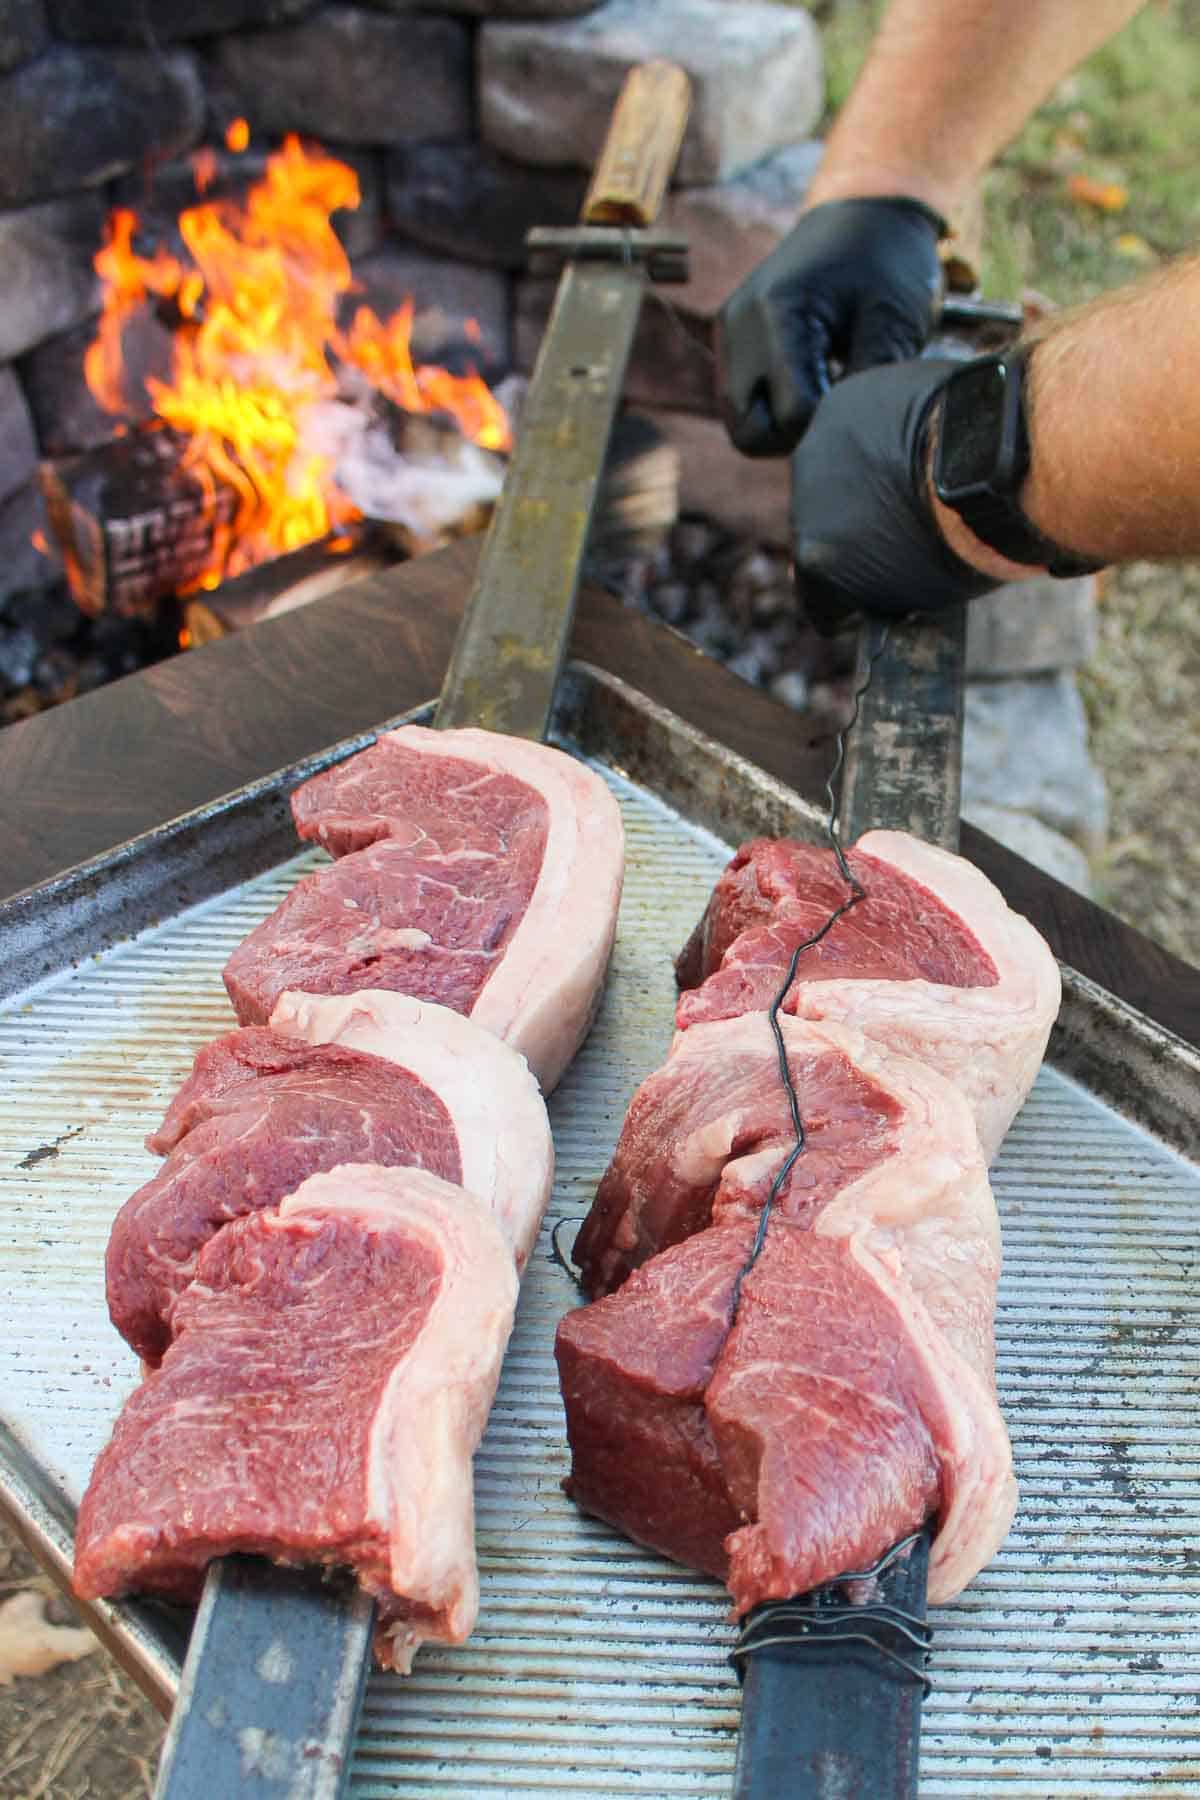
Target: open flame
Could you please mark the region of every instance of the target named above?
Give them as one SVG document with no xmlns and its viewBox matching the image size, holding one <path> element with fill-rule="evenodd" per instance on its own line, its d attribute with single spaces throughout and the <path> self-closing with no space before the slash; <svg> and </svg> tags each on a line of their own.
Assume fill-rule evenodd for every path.
<svg viewBox="0 0 1200 1800">
<path fill-rule="evenodd" d="M 339 323 L 339 307 L 354 285 L 349 261 L 330 221 L 332 213 L 361 203 L 357 175 L 343 163 L 289 135 L 243 203 L 203 200 L 179 215 L 186 261 L 160 247 L 149 257 L 135 249 L 136 214 L 124 209 L 113 211 L 95 265 L 103 281 L 103 309 L 98 332 L 84 359 L 87 385 L 103 408 L 118 415 L 129 411 L 121 349 L 122 330 L 133 311 L 152 298 L 172 309 L 176 322 L 171 380 L 145 379 L 155 415 L 187 437 L 186 461 L 215 494 L 218 483 L 237 494 L 236 514 L 215 534 L 212 557 L 193 587 L 209 587 L 249 566 L 323 536 L 360 516 L 335 482 L 334 459 L 305 425 L 316 408 L 339 395 L 339 369 L 354 366 L 377 389 L 409 413 L 450 412 L 465 436 L 485 449 L 504 450 L 511 440 L 505 412 L 481 377 L 414 363 L 411 352 L 412 304 L 385 320 L 361 305 L 347 330 Z M 211 184 L 214 162 L 200 153 L 193 166 L 198 193 Z M 226 133 L 230 149 L 245 150 L 249 130 L 240 119 Z"/>
</svg>

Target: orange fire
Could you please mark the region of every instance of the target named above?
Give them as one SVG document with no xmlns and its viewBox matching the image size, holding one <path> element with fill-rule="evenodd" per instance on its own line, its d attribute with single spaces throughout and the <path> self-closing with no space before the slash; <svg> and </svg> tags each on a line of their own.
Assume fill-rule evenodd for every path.
<svg viewBox="0 0 1200 1800">
<path fill-rule="evenodd" d="M 178 226 L 189 256 L 185 262 L 160 247 L 148 258 L 133 247 L 138 218 L 128 210 L 114 211 L 95 264 L 105 286 L 99 331 L 85 358 L 85 376 L 93 396 L 111 413 L 128 411 L 121 338 L 126 321 L 152 296 L 172 304 L 177 315 L 171 381 L 145 378 L 154 413 L 188 438 L 187 461 L 215 495 L 219 484 L 233 487 L 239 499 L 232 523 L 218 532 L 209 565 L 194 586 L 208 587 L 258 562 L 311 541 L 359 516 L 336 486 L 331 460 L 305 444 L 305 418 L 312 406 L 337 396 L 337 363 L 355 365 L 381 391 L 409 412 L 448 411 L 466 436 L 487 449 L 507 449 L 510 439 L 505 413 L 482 378 L 414 364 L 411 352 L 412 304 L 407 303 L 387 321 L 360 305 L 347 331 L 338 324 L 339 305 L 354 286 L 349 262 L 330 221 L 332 213 L 361 203 L 357 175 L 345 165 L 290 135 L 242 204 L 221 200 L 197 204 L 181 214 Z M 234 121 L 226 135 L 231 149 L 244 150 L 249 137 L 244 121 Z M 195 169 L 200 192 L 211 183 L 213 164 L 202 158 Z"/>
</svg>

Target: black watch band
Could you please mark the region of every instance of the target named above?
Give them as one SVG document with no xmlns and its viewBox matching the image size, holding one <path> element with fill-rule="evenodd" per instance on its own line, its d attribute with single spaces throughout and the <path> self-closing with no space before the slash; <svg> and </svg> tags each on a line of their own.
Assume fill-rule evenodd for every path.
<svg viewBox="0 0 1200 1800">
<path fill-rule="evenodd" d="M 1104 565 L 1065 550 L 1037 530 L 1021 509 L 1018 496 L 1030 466 L 1030 444 L 1025 403 L 1026 353 L 1015 351 L 966 362 L 945 380 L 937 404 L 939 419 L 933 471 L 933 485 L 940 501 L 959 514 L 978 539 L 1013 562 L 1046 567 L 1052 576 L 1065 577 L 1092 573 Z"/>
</svg>

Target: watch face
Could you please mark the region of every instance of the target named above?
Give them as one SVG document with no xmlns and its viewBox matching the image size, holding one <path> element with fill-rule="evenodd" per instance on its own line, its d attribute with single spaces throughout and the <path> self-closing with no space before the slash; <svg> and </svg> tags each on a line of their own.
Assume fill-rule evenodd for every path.
<svg viewBox="0 0 1200 1800">
<path fill-rule="evenodd" d="M 938 448 L 938 488 L 944 498 L 990 487 L 1001 462 L 1006 380 L 1003 364 L 995 361 L 967 366 L 951 378 L 944 390 Z"/>
</svg>

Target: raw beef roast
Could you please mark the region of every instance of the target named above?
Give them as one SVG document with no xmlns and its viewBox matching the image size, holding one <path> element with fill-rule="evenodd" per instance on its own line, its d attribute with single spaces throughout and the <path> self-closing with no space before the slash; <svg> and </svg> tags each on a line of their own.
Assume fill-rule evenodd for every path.
<svg viewBox="0 0 1200 1800">
<path fill-rule="evenodd" d="M 623 870 L 623 836 L 619 810 L 603 781 L 573 758 L 541 744 L 476 730 L 440 732 L 411 725 L 385 735 L 372 748 L 306 783 L 292 800 L 299 831 L 340 857 L 333 867 L 306 877 L 232 955 L 225 971 L 226 986 L 242 1023 L 264 1023 L 286 988 L 331 995 L 382 988 L 449 1006 L 521 1050 L 546 1092 L 554 1086 L 590 1027 L 612 943 Z"/>
<path fill-rule="evenodd" d="M 985 1154 L 992 1158 L 1037 1072 L 1061 995 L 1056 963 L 1038 932 L 1008 907 L 996 888 L 966 860 L 898 831 L 874 831 L 861 838 L 848 859 L 867 896 L 819 944 L 803 951 L 784 1010 L 812 1019 L 849 1023 L 902 1055 L 924 1061 L 957 1083 L 972 1104 Z M 682 994 L 676 1017 L 680 1030 L 770 1006 L 796 946 L 823 924 L 848 893 L 830 850 L 795 842 L 759 839 L 743 846 L 722 875 L 700 922 L 676 964 Z"/>
<path fill-rule="evenodd" d="M 285 991 L 271 1016 L 271 1030 L 315 1044 L 334 1044 L 395 1062 L 423 1080 L 446 1105 L 454 1121 L 462 1163 L 461 1184 L 488 1201 L 515 1253 L 518 1271 L 523 1270 L 540 1228 L 553 1181 L 554 1153 L 545 1104 L 522 1056 L 474 1023 L 446 1009 L 391 992 L 364 990 L 350 997 L 324 997 Z"/>
<path fill-rule="evenodd" d="M 421 1165 L 452 1182 L 462 1179 L 462 1159 L 457 1132 L 447 1106 L 427 1084 L 410 1071 L 353 1050 L 304 1044 L 261 1027 L 232 1032 L 204 1047 L 148 1147 L 169 1153 L 161 1169 L 123 1205 L 114 1223 L 106 1258 L 108 1309 L 118 1330 L 147 1363 L 157 1363 L 170 1341 L 172 1304 L 194 1274 L 196 1256 L 216 1231 L 247 1212 L 274 1205 L 310 1175 L 346 1162 Z"/>
<path fill-rule="evenodd" d="M 737 1610 L 802 1591 L 846 1568 L 864 1566 L 934 1513 L 939 1520 L 929 1583 L 933 1600 L 954 1594 L 995 1553 L 1016 1503 L 1008 1441 L 993 1395 L 992 1321 L 1000 1252 L 995 1210 L 970 1109 L 956 1089 L 928 1068 L 879 1051 L 856 1032 L 787 1018 L 782 1028 L 809 1138 L 772 1212 L 764 1251 L 745 1279 L 732 1331 L 732 1300 L 772 1178 L 793 1141 L 765 1013 L 693 1029 L 637 1096 L 579 1252 L 592 1285 L 610 1296 L 567 1315 L 559 1327 L 557 1350 L 572 1450 L 571 1490 L 580 1505 L 662 1552 L 727 1579 Z"/>
<path fill-rule="evenodd" d="M 521 1057 L 477 1026 L 438 1006 L 420 1006 L 399 996 L 364 997 L 365 1012 L 357 1018 L 351 1003 L 288 995 L 278 1010 L 279 1029 L 245 1028 L 204 1047 L 148 1147 L 168 1154 L 163 1168 L 124 1205 L 115 1222 L 107 1257 L 109 1307 L 115 1325 L 145 1360 L 157 1363 L 170 1340 L 173 1299 L 193 1274 L 196 1256 L 213 1232 L 245 1212 L 274 1205 L 309 1175 L 349 1161 L 420 1167 L 468 1187 L 492 1208 L 522 1267 L 547 1203 L 553 1171 L 553 1149 L 543 1100 Z M 393 1003 L 386 1047 L 372 1031 L 371 999 Z M 323 1006 L 335 1009 L 328 1030 L 313 1022 Z"/>
<path fill-rule="evenodd" d="M 211 1238 L 174 1310 L 175 1337 L 161 1364 L 127 1402 L 82 1502 L 77 1529 L 75 1587 L 85 1599 L 140 1589 L 193 1598 L 209 1559 L 231 1552 L 261 1553 L 282 1562 L 349 1564 L 380 1604 L 376 1652 L 384 1666 L 406 1669 L 421 1640 L 460 1643 L 472 1629 L 479 1601 L 473 1537 L 472 1459 L 493 1396 L 518 1290 L 513 1258 L 488 1205 L 424 1170 L 350 1165 L 311 1177 L 276 1209 L 244 1216 Z"/>
</svg>

